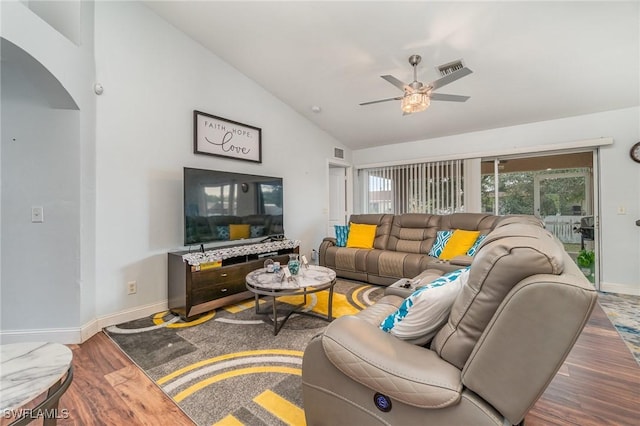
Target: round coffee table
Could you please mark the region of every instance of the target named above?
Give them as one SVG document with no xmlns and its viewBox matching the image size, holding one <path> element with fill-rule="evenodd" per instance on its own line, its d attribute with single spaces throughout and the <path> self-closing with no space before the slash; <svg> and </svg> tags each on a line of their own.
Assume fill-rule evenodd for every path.
<svg viewBox="0 0 640 426">
<path fill-rule="evenodd" d="M 333 292 L 337 274 L 329 268 L 313 265 L 302 266 L 298 274 L 287 278 L 283 272 L 268 272 L 264 267 L 253 271 L 246 276 L 246 288 L 255 295 L 256 314 L 273 315 L 274 335 L 276 335 L 290 316 L 295 313 L 317 317 L 327 321 L 332 321 L 332 308 Z M 307 295 L 321 291 L 329 289 L 328 310 L 326 317 L 310 312 L 299 309 L 307 303 Z M 280 309 L 281 313 L 285 311 L 286 315 L 279 323 L 278 314 L 277 298 L 283 296 L 297 296 L 300 295 L 304 297 L 303 303 L 288 309 Z M 259 310 L 259 296 L 272 297 L 272 312 Z"/>
</svg>

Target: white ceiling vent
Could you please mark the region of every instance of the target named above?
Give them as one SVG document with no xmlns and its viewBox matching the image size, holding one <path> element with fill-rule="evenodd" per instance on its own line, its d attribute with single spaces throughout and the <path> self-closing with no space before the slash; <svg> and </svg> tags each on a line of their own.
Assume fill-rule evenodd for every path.
<svg viewBox="0 0 640 426">
<path fill-rule="evenodd" d="M 334 148 L 334 156 L 335 158 L 344 159 L 344 150 L 339 148 Z"/>
<path fill-rule="evenodd" d="M 437 69 L 439 72 L 441 76 L 445 76 L 463 68 L 464 68 L 464 64 L 462 60 L 463 59 L 461 59 L 449 63 L 438 66 Z"/>
</svg>

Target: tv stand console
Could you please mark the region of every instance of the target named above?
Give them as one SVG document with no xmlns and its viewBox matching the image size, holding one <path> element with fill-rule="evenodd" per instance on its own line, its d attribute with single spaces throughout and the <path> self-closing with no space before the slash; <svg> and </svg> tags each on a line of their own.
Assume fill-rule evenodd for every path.
<svg viewBox="0 0 640 426">
<path fill-rule="evenodd" d="M 246 289 L 245 278 L 248 273 L 262 267 L 267 257 L 284 265 L 288 262 L 288 254 L 299 252 L 299 240 L 282 240 L 269 242 L 236 246 L 201 252 L 178 251 L 168 253 L 168 299 L 169 309 L 186 321 L 192 320 L 204 313 L 223 306 L 253 297 L 253 294 Z"/>
</svg>

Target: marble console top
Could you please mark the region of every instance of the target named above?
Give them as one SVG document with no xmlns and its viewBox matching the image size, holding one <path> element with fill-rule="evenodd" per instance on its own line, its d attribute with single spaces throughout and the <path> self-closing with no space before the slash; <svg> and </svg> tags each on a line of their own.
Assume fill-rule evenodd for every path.
<svg viewBox="0 0 640 426">
<path fill-rule="evenodd" d="M 206 251 L 204 253 L 198 252 L 189 253 L 183 255 L 183 261 L 191 265 L 197 265 L 230 258 L 240 256 L 273 252 L 284 249 L 290 249 L 300 246 L 300 240 L 281 240 L 262 243 L 240 245 L 238 246 L 227 247 Z"/>
<path fill-rule="evenodd" d="M 335 280 L 336 276 L 336 272 L 328 268 L 309 264 L 308 268 L 300 267 L 299 273 L 290 280 L 283 278 L 283 274 L 275 272 L 273 273 L 266 272 L 264 268 L 257 269 L 247 275 L 246 280 L 250 286 L 261 289 L 278 290 L 284 290 L 302 288 L 312 286 L 318 286 L 328 284 Z"/>
<path fill-rule="evenodd" d="M 29 342 L 0 345 L 0 410 L 4 412 L 17 409 L 26 404 L 49 389 L 53 385 L 63 377 L 70 367 L 72 359 L 72 351 L 65 345 L 55 343 Z"/>
</svg>

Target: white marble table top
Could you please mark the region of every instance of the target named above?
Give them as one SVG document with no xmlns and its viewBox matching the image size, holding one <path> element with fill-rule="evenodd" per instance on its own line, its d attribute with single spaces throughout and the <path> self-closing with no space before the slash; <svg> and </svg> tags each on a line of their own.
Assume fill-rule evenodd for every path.
<svg viewBox="0 0 640 426">
<path fill-rule="evenodd" d="M 69 369 L 72 359 L 72 352 L 67 346 L 57 343 L 29 342 L 0 345 L 0 410 L 5 412 L 19 408 L 43 393 L 62 378 Z"/>
<path fill-rule="evenodd" d="M 245 281 L 251 286 L 264 289 L 289 290 L 313 286 L 318 286 L 331 283 L 336 277 L 335 271 L 325 267 L 314 265 L 309 265 L 308 268 L 301 266 L 298 275 L 292 276 L 292 280 L 288 280 L 283 277 L 282 273 L 269 273 L 263 268 L 255 270 L 248 274 Z"/>
</svg>

